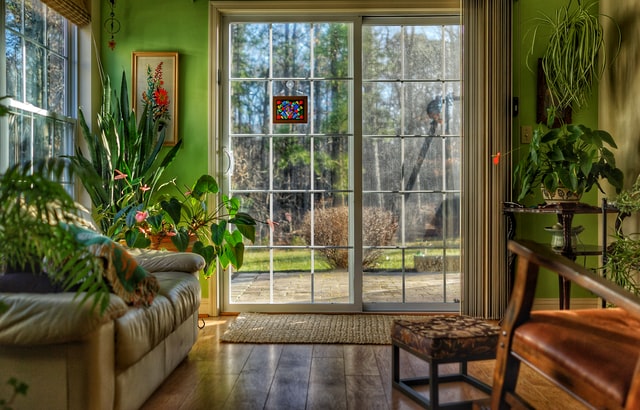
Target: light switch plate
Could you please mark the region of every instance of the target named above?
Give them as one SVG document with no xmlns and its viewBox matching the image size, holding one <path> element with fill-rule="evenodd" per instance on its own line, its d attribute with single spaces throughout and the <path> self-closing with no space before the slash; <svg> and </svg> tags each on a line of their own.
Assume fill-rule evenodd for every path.
<svg viewBox="0 0 640 410">
<path fill-rule="evenodd" d="M 520 142 L 524 144 L 528 144 L 531 143 L 532 137 L 532 126 L 528 125 L 524 126 L 521 126 L 521 129 Z"/>
</svg>

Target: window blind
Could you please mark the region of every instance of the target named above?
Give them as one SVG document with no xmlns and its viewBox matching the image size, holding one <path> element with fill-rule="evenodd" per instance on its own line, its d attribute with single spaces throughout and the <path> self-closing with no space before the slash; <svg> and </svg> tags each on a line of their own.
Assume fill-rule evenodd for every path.
<svg viewBox="0 0 640 410">
<path fill-rule="evenodd" d="M 77 26 L 83 26 L 89 24 L 91 20 L 91 16 L 85 0 L 43 0 L 41 1 Z"/>
</svg>

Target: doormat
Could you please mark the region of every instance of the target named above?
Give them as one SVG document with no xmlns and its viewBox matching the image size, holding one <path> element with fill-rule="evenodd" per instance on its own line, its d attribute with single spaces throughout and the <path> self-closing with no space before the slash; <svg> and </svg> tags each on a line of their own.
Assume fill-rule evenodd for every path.
<svg viewBox="0 0 640 410">
<path fill-rule="evenodd" d="M 242 343 L 299 344 L 391 344 L 391 327 L 394 319 L 411 319 L 418 320 L 421 315 L 344 314 L 282 314 L 242 313 L 229 326 L 220 339 L 224 342 Z"/>
</svg>

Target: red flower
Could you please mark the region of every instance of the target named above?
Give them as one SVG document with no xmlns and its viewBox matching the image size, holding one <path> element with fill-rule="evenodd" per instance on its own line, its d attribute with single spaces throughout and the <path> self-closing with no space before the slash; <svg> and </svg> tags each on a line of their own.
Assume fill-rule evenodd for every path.
<svg viewBox="0 0 640 410">
<path fill-rule="evenodd" d="M 498 165 L 500 161 L 501 156 L 501 152 L 497 152 L 497 154 L 493 155 L 492 154 L 493 163 L 494 165 Z"/>
<path fill-rule="evenodd" d="M 115 171 L 116 175 L 114 177 L 115 180 L 126 179 L 128 175 L 123 173 L 120 171 L 116 169 Z"/>
<path fill-rule="evenodd" d="M 169 97 L 167 91 L 163 88 L 159 88 L 153 92 L 153 96 L 154 100 L 157 105 L 162 107 L 164 106 L 168 106 L 169 102 Z"/>
</svg>

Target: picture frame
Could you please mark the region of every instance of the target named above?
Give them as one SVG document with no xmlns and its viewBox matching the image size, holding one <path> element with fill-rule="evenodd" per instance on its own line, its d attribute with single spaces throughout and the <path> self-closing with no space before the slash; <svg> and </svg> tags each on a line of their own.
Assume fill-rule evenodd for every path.
<svg viewBox="0 0 640 410">
<path fill-rule="evenodd" d="M 144 107 L 145 99 L 151 103 L 151 111 L 156 119 L 160 118 L 165 121 L 165 139 L 163 145 L 168 146 L 177 145 L 178 138 L 178 52 L 153 52 L 137 51 L 132 53 L 132 88 L 133 94 L 132 105 L 139 123 Z"/>
<path fill-rule="evenodd" d="M 538 59 L 537 70 L 537 90 L 536 113 L 536 123 L 547 125 L 548 117 L 547 109 L 550 107 L 550 95 L 543 69 L 542 63 L 542 59 Z M 555 118 L 554 121 L 553 127 L 558 127 L 562 124 L 569 124 L 572 120 L 572 112 L 571 107 L 566 107 L 559 116 L 562 118 Z"/>
<path fill-rule="evenodd" d="M 272 106 L 273 108 L 272 120 L 274 124 L 299 123 L 308 123 L 308 96 L 273 96 Z"/>
</svg>

